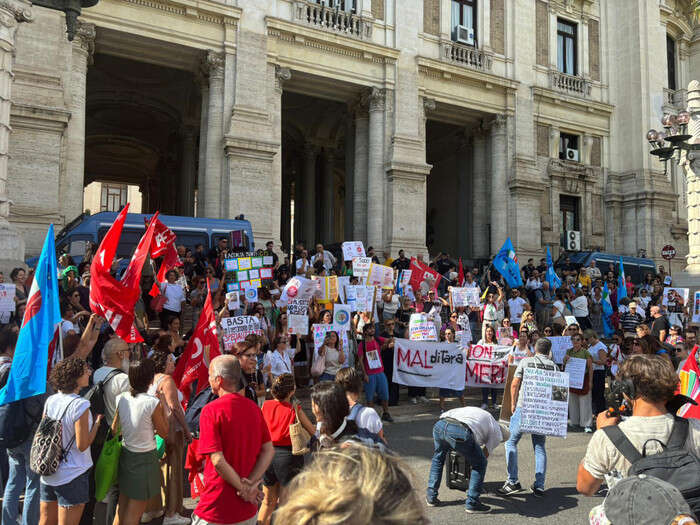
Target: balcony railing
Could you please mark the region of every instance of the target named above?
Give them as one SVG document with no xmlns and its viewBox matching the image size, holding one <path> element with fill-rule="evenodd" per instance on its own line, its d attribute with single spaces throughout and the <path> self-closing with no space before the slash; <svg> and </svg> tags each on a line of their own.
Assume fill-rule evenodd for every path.
<svg viewBox="0 0 700 525">
<path fill-rule="evenodd" d="M 585 78 L 573 75 L 566 74 L 558 71 L 550 71 L 550 87 L 568 94 L 586 97 L 590 95 L 591 91 L 591 82 Z"/>
<path fill-rule="evenodd" d="M 685 89 L 672 90 L 667 88 L 663 88 L 664 102 L 664 106 L 669 106 L 672 108 L 679 110 L 686 109 L 687 103 L 687 90 Z"/>
<path fill-rule="evenodd" d="M 312 26 L 316 28 L 330 31 L 362 39 L 371 39 L 373 25 L 371 20 L 368 20 L 354 13 L 345 11 L 338 8 L 334 8 L 311 1 L 305 0 L 297 0 L 294 4 L 294 18 L 298 21 Z"/>
<path fill-rule="evenodd" d="M 483 51 L 471 46 L 466 45 L 451 41 L 441 41 L 441 59 L 474 69 L 485 71 L 490 71 L 492 66 L 492 60 L 491 56 Z"/>
</svg>

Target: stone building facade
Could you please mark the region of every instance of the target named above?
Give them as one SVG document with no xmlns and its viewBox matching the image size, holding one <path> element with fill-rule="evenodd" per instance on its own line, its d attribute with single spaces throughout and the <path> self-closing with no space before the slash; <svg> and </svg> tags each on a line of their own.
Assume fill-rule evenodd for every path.
<svg viewBox="0 0 700 525">
<path fill-rule="evenodd" d="M 521 257 L 540 256 L 548 244 L 557 255 L 564 232 L 579 232 L 580 246 L 636 256 L 641 251 L 660 261 L 661 246 L 674 243 L 679 253 L 673 265 L 683 267 L 687 246 L 685 179 L 679 167 L 665 167 L 648 155 L 645 133 L 667 112 L 678 112 L 686 104 L 684 85 L 700 72 L 700 38 L 685 0 L 102 0 L 82 13 L 75 40 L 66 41 L 63 14 L 33 6 L 33 22 L 21 24 L 16 36 L 7 191 L 10 224 L 24 237 L 27 256 L 39 252 L 47 224 L 65 225 L 85 209 L 85 187 L 91 184 L 90 200 L 107 207 L 140 189 L 142 210 L 213 217 L 244 216 L 251 221 L 258 245 L 269 239 L 288 248 L 293 241 L 333 243 L 345 239 L 362 240 L 376 248 L 412 253 L 445 251 L 472 260 L 487 258 L 510 236 Z M 102 185 L 103 199 L 95 197 L 94 182 Z"/>
</svg>

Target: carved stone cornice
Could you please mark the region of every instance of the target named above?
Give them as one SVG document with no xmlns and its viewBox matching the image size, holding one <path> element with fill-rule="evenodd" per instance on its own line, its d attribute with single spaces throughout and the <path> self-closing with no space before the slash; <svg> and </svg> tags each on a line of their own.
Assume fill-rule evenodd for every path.
<svg viewBox="0 0 700 525">
<path fill-rule="evenodd" d="M 426 97 L 423 97 L 423 107 L 424 113 L 435 111 L 437 106 L 436 101 L 435 99 Z"/>
<path fill-rule="evenodd" d="M 363 97 L 366 101 L 366 103 L 370 112 L 381 111 L 385 111 L 386 99 L 386 90 L 373 87 L 368 89 L 364 92 Z"/>
<path fill-rule="evenodd" d="M 88 63 L 92 64 L 92 58 L 94 51 L 94 45 L 96 34 L 96 28 L 94 24 L 78 21 L 75 36 L 73 42 L 73 50 L 79 50 L 87 54 Z"/>
<path fill-rule="evenodd" d="M 285 82 L 291 79 L 292 74 L 289 68 L 278 66 L 280 65 L 275 65 L 275 88 L 280 94 L 283 90 L 283 86 Z"/>
<path fill-rule="evenodd" d="M 29 22 L 33 21 L 33 15 L 31 9 L 31 3 L 23 0 L 0 0 L 0 24 L 8 28 L 12 28 L 16 26 L 18 22 Z"/>
</svg>

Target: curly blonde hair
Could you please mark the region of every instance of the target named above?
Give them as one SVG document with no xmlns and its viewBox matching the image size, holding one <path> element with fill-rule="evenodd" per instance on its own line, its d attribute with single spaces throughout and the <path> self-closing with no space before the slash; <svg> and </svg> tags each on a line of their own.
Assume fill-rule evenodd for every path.
<svg viewBox="0 0 700 525">
<path fill-rule="evenodd" d="M 338 448 L 318 453 L 312 464 L 294 478 L 290 486 L 287 501 L 277 512 L 276 521 L 298 525 L 398 525 L 403 524 L 426 525 L 430 522 L 425 515 L 424 508 L 412 484 L 412 475 L 403 461 L 396 457 L 362 445 L 353 444 L 343 448 Z"/>
</svg>

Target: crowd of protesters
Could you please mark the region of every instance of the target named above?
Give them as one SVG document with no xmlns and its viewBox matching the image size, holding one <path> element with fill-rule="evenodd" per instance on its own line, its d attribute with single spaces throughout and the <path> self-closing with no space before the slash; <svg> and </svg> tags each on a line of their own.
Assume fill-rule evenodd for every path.
<svg viewBox="0 0 700 525">
<path fill-rule="evenodd" d="M 213 249 L 177 247 L 183 266 L 170 270 L 160 287 L 160 305 L 149 295 L 156 272 L 144 272 L 134 323 L 146 342 L 126 345 L 90 308 L 90 262 L 96 251 L 93 245 L 78 266 L 66 254 L 60 258 L 62 359 L 51 370 L 49 393 L 33 401 L 36 426 L 43 412 L 62 421 L 65 458 L 52 476 L 38 476 L 28 468 L 32 437 L 5 452 L 10 466 L 1 476 L 5 483 L 2 523 L 17 523 L 20 493 L 24 492 L 22 523 L 41 525 L 91 523 L 96 510 L 91 474 L 107 435 L 123 436 L 117 484 L 104 498 L 105 523 L 135 524 L 164 516 L 163 524 L 308 523 L 310 514 L 327 508 L 327 522 L 349 523 L 366 509 L 365 524 L 380 514 L 385 523 L 427 523 L 422 506 L 411 487 L 411 477 L 403 463 L 388 453 L 383 425 L 393 421 L 389 408 L 401 402 L 400 386 L 392 381 L 394 338 L 407 338 L 411 314 L 429 312 L 443 341 L 463 343 L 511 345 L 509 363 L 519 367 L 514 386 L 522 376 L 522 366 L 545 357 L 546 337 L 571 336 L 565 359 L 579 357 L 588 361 L 584 388 L 570 391 L 569 404 L 570 428 L 593 432 L 597 415 L 605 411 L 606 381 L 634 354 L 656 355 L 678 368 L 697 340 L 694 330 L 684 328 L 688 310 L 668 312 L 662 301 L 666 274 L 647 275 L 641 283 L 626 282 L 628 299 L 617 302 L 617 269 L 577 268 L 566 259 L 557 270 L 564 283 L 555 291 L 547 280 L 544 258 L 537 267 L 532 259 L 522 268 L 523 288 L 510 288 L 491 264 L 462 269 L 443 252 L 428 264 L 442 277 L 434 287 L 383 291 L 374 311 L 354 312 L 346 348 L 338 332 L 328 331 L 321 349 L 314 351 L 313 337 L 289 334 L 286 308 L 276 305 L 292 275 L 347 276 L 356 284 L 349 261 L 317 244 L 311 253 L 299 243 L 290 257 L 279 258 L 270 242 L 262 253 L 274 257 L 274 280 L 258 290 L 259 301 L 228 309 L 226 259 L 235 255 L 223 237 Z M 259 318 L 261 335 L 252 335 L 209 363 L 209 387 L 191 400 L 184 399 L 172 375 L 207 298 L 207 282 L 218 319 L 245 314 Z M 0 333 L 0 386 L 11 364 L 14 345 L 26 305 L 31 273 L 17 267 L 10 276 L 16 287 L 16 312 Z M 518 414 L 517 388 L 513 397 L 514 416 L 507 432 L 493 427 L 487 449 L 507 441 L 508 479 L 499 493 L 505 497 L 521 491 L 517 472 Z M 477 287 L 482 305 L 451 308 L 451 287 Z M 184 517 L 184 465 L 200 499 L 192 517 Z M 537 476 L 532 491 L 539 496 L 544 490 L 544 440 L 534 438 Z M 311 299 L 308 324 L 331 324 L 332 316 L 328 306 Z M 92 415 L 90 401 L 81 396 L 95 383 L 101 383 L 105 414 Z M 367 256 L 398 271 L 409 269 L 410 260 L 401 249 L 396 259 L 377 256 L 370 246 Z M 602 303 L 605 283 L 613 309 L 611 337 L 605 337 Z M 483 388 L 480 411 L 500 409 L 497 389 Z M 465 406 L 465 390 L 438 390 L 440 409 L 450 398 Z M 454 413 L 454 422 L 463 419 L 475 425 L 494 425 L 479 413 Z M 407 400 L 413 404 L 430 402 L 425 388 L 408 387 Z M 297 390 L 311 387 L 311 414 L 306 414 L 296 396 Z M 466 509 L 488 511 L 471 487 Z M 437 504 L 437 491 L 432 471 L 428 505 Z M 325 369 L 313 375 L 313 362 L 323 356 Z M 362 446 L 337 449 L 345 441 Z M 116 262 L 111 271 L 118 277 L 120 269 Z M 317 457 L 309 466 L 308 454 Z"/>
</svg>

